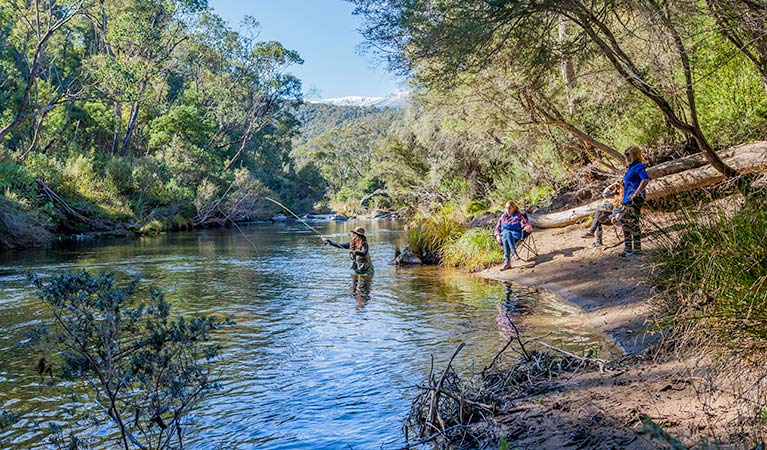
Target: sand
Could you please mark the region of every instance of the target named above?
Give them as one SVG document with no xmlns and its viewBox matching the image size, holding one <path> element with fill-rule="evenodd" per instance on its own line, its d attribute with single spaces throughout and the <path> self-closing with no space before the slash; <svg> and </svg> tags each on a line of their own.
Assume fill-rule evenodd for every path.
<svg viewBox="0 0 767 450">
<path fill-rule="evenodd" d="M 723 448 L 741 448 L 724 445 L 735 440 L 733 422 L 737 417 L 733 407 L 734 395 L 725 390 L 707 387 L 707 364 L 699 358 L 653 358 L 648 349 L 660 339 L 652 331 L 652 267 L 647 253 L 633 257 L 621 257 L 622 239 L 610 226 L 605 229 L 605 246 L 592 248 L 592 240 L 579 237 L 585 230 L 582 224 L 559 229 L 536 230 L 534 234 L 539 253 L 535 264 L 517 261 L 512 269 L 501 272 L 498 266 L 481 272 L 482 277 L 539 286 L 553 291 L 581 308 L 586 322 L 611 337 L 629 354 L 637 354 L 636 358 L 626 358 L 626 363 L 605 372 L 585 371 L 553 381 L 548 391 L 515 401 L 510 407 L 514 412 L 499 416 L 491 423 L 499 435 L 508 436 L 512 448 L 537 449 L 581 448 L 590 449 L 642 449 L 671 448 L 667 440 L 656 438 L 643 424 L 643 419 L 650 419 L 668 433 L 688 446 L 720 440 Z M 648 241 L 644 247 L 651 252 L 653 248 Z"/>
</svg>

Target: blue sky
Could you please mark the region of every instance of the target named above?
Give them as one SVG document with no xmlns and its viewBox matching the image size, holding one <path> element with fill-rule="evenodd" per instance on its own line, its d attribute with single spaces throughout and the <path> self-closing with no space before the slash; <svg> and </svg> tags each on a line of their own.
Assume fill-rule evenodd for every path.
<svg viewBox="0 0 767 450">
<path fill-rule="evenodd" d="M 357 47 L 365 40 L 357 30 L 361 24 L 360 18 L 352 15 L 353 5 L 342 0 L 209 0 L 209 5 L 235 29 L 239 29 L 241 20 L 246 14 L 255 17 L 261 24 L 260 40 L 281 42 L 286 48 L 298 51 L 304 61 L 303 65 L 292 68 L 291 72 L 302 80 L 305 97 L 311 99 L 333 98 L 349 96 L 363 96 L 378 97 L 387 95 L 398 88 L 398 80 L 386 72 L 383 66 L 376 67 L 372 56 L 359 54 Z"/>
</svg>

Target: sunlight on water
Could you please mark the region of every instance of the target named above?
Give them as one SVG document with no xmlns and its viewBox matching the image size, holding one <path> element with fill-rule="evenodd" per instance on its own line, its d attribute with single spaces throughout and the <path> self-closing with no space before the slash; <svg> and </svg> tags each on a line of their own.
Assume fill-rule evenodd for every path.
<svg viewBox="0 0 767 450">
<path fill-rule="evenodd" d="M 462 341 L 468 344 L 457 359 L 457 366 L 485 365 L 510 338 L 509 317 L 529 336 L 547 335 L 546 342 L 575 351 L 594 348 L 602 354 L 616 354 L 618 348 L 584 326 L 576 307 L 543 290 L 482 280 L 454 271 L 433 267 L 397 268 L 388 264 L 403 236 L 394 224 L 367 223 L 376 275 L 369 277 L 351 276 L 347 252 L 323 245 L 318 237 L 297 224 L 243 226 L 243 234 L 231 229 L 157 236 L 8 254 L 0 262 L 0 349 L 0 408 L 21 413 L 22 421 L 0 435 L 2 448 L 47 448 L 50 421 L 67 430 L 95 437 L 95 448 L 109 448 L 110 424 L 94 420 L 101 417 L 79 387 L 62 383 L 42 384 L 34 370 L 36 356 L 17 346 L 32 329 L 49 320 L 37 301 L 24 273 L 31 272 L 45 278 L 67 270 L 116 271 L 122 280 L 135 276 L 162 288 L 175 308 L 184 313 L 213 313 L 231 316 L 237 324 L 219 334 L 223 347 L 220 376 L 222 389 L 207 399 L 193 414 L 185 443 L 194 449 L 396 448 L 404 445 L 400 429 L 416 385 L 428 375 L 431 354 L 440 368 Z M 344 241 L 356 223 L 312 224 L 336 240 Z"/>
</svg>

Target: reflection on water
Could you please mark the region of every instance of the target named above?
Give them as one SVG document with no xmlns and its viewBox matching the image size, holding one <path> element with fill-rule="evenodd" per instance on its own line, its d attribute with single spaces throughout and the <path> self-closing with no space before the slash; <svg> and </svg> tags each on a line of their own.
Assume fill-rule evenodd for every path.
<svg viewBox="0 0 767 450">
<path fill-rule="evenodd" d="M 223 347 L 220 378 L 222 388 L 195 410 L 185 443 L 192 449 L 395 448 L 402 446 L 401 421 L 408 409 L 415 385 L 427 377 L 432 353 L 437 367 L 444 364 L 461 341 L 468 343 L 457 360 L 458 367 L 488 362 L 509 338 L 507 313 L 527 336 L 548 335 L 547 342 L 576 351 L 592 346 L 607 354 L 618 350 L 583 325 L 576 308 L 539 289 L 484 281 L 458 272 L 432 267 L 400 269 L 387 265 L 402 237 L 398 228 L 382 223 L 367 224 L 375 275 L 351 275 L 346 254 L 327 247 L 301 225 L 288 224 L 243 226 L 243 232 L 223 230 L 171 234 L 92 245 L 67 245 L 59 248 L 0 255 L 0 409 L 11 409 L 22 414 L 22 421 L 0 435 L 3 448 L 45 448 L 49 422 L 104 440 L 113 431 L 108 425 L 74 420 L 71 413 L 80 414 L 90 406 L 83 391 L 61 383 L 41 386 L 34 370 L 34 357 L 16 345 L 27 333 L 50 319 L 35 299 L 24 273 L 30 271 L 44 278 L 66 270 L 115 271 L 121 279 L 137 276 L 162 288 L 175 309 L 186 314 L 211 313 L 231 316 L 237 323 L 218 335 Z M 358 224 L 316 224 L 328 236 L 345 236 Z M 105 441 L 96 441 L 97 448 L 109 448 Z"/>
<path fill-rule="evenodd" d="M 364 307 L 371 298 L 372 275 L 362 274 L 354 274 L 350 277 L 352 278 L 351 289 L 351 296 L 356 299 L 360 308 Z"/>
</svg>

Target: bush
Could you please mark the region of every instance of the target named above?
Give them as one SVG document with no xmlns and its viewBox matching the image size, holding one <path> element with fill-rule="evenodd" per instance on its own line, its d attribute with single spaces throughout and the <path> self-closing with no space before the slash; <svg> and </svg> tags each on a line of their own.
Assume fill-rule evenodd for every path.
<svg viewBox="0 0 767 450">
<path fill-rule="evenodd" d="M 214 361 L 219 351 L 219 346 L 211 342 L 212 334 L 231 322 L 210 316 L 171 317 L 171 306 L 157 289 L 139 290 L 137 279 L 120 288 L 116 285 L 114 274 L 104 273 L 94 276 L 82 271 L 77 273 L 66 273 L 53 277 L 48 285 L 35 280 L 41 301 L 53 312 L 54 326 L 42 328 L 35 335 L 35 342 L 44 353 L 36 367 L 41 375 L 59 372 L 63 378 L 82 382 L 96 403 L 104 407 L 107 417 L 114 422 L 121 442 L 120 447 L 133 448 L 132 441 L 140 448 L 156 450 L 176 447 L 182 443 L 183 422 L 190 410 L 218 385 L 211 380 Z"/>
<path fill-rule="evenodd" d="M 470 201 L 468 205 L 466 206 L 466 210 L 469 215 L 475 215 L 489 208 L 490 204 L 489 200 L 483 199 L 476 199 L 471 201 Z"/>
<path fill-rule="evenodd" d="M 518 205 L 529 204 L 535 204 L 540 202 L 554 193 L 554 189 L 549 185 L 545 183 L 535 183 L 531 181 L 526 177 L 517 174 L 513 171 L 511 174 L 502 176 L 495 180 L 495 190 L 491 193 L 490 198 L 492 204 L 502 205 L 510 199 L 514 200 Z"/>
<path fill-rule="evenodd" d="M 33 173 L 25 167 L 12 163 L 0 163 L 0 194 L 4 192 L 13 192 L 31 203 L 35 200 L 37 192 L 37 184 Z"/>
<path fill-rule="evenodd" d="M 710 337 L 720 345 L 742 351 L 748 351 L 763 347 L 767 334 L 767 206 L 755 202 L 746 206 L 730 218 L 718 212 L 709 211 L 702 215 L 690 214 L 681 221 L 682 230 L 677 238 L 665 234 L 657 260 L 657 282 L 667 317 L 671 317 L 675 324 L 684 326 L 698 336 Z"/>
<path fill-rule="evenodd" d="M 469 271 L 478 271 L 488 267 L 493 264 L 503 261 L 503 251 L 497 244 L 494 238 L 488 230 L 484 228 L 474 228 L 469 230 L 456 240 L 446 244 L 443 250 L 443 264 L 449 266 L 461 267 Z"/>
</svg>

